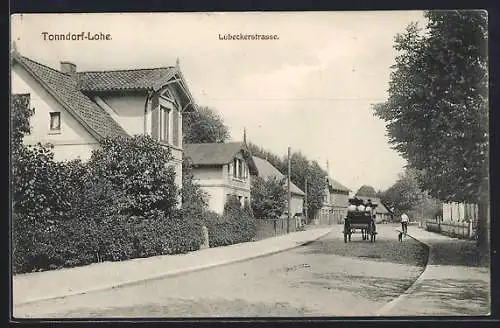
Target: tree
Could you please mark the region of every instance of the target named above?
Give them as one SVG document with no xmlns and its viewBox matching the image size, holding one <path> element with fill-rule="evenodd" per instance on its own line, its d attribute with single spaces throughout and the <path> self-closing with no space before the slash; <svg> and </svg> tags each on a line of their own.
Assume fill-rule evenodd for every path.
<svg viewBox="0 0 500 328">
<path fill-rule="evenodd" d="M 123 201 L 122 214 L 137 216 L 142 216 L 153 210 L 165 211 L 168 215 L 173 212 L 177 202 L 178 191 L 174 181 L 175 173 L 172 163 L 172 156 L 169 149 L 162 146 L 149 136 L 140 135 L 132 137 L 109 137 L 101 141 L 99 149 L 93 150 L 89 163 L 95 181 L 107 181 L 117 190 L 122 190 L 125 194 Z"/>
<path fill-rule="evenodd" d="M 310 218 L 315 217 L 316 213 L 323 207 L 325 192 L 327 185 L 326 178 L 327 174 L 320 166 L 316 161 L 312 161 L 308 166 L 306 175 L 307 179 L 307 198 L 308 214 Z M 302 186 L 301 190 L 305 190 L 305 176 L 301 183 L 297 180 L 298 186 Z"/>
<path fill-rule="evenodd" d="M 483 11 L 428 11 L 424 14 L 428 21 L 426 34 L 422 34 L 416 23 L 409 25 L 404 33 L 396 35 L 395 48 L 398 52 L 390 79 L 389 96 L 385 103 L 374 105 L 375 114 L 387 122 L 388 136 L 394 148 L 408 161 L 408 165 L 416 170 L 418 183 L 423 190 L 427 190 L 431 196 L 444 201 L 454 201 L 478 203 L 480 210 L 479 245 L 488 248 L 488 221 L 489 213 L 487 207 L 489 195 L 488 182 L 488 140 L 489 136 L 488 117 L 487 14 Z"/>
<path fill-rule="evenodd" d="M 394 209 L 394 214 L 397 219 L 404 212 L 410 215 L 410 217 L 422 219 L 427 218 L 433 218 L 442 211 L 442 206 L 440 202 L 429 196 L 426 192 L 422 191 L 418 185 L 416 171 L 408 169 L 402 174 L 400 174 L 398 180 L 390 187 L 385 191 L 380 193 L 381 201 L 390 208 Z"/>
<path fill-rule="evenodd" d="M 364 185 L 360 187 L 356 193 L 356 197 L 357 196 L 376 197 L 376 193 L 375 189 L 371 186 L 367 185 Z"/>
<path fill-rule="evenodd" d="M 252 177 L 251 196 L 252 201 L 251 205 L 254 216 L 258 219 L 277 219 L 285 212 L 287 198 L 286 183 L 285 179 L 279 179 L 272 177 L 265 179 L 261 177 Z"/>
<path fill-rule="evenodd" d="M 224 123 L 223 118 L 214 109 L 207 107 L 200 107 L 197 111 L 187 112 L 183 117 L 183 143 L 223 143 L 231 138 L 228 127 Z"/>
<path fill-rule="evenodd" d="M 25 135 L 30 132 L 30 124 L 29 120 L 34 112 L 32 108 L 30 108 L 30 98 L 29 94 L 21 94 L 19 95 L 13 95 L 11 99 L 11 143 L 14 148 L 15 149 L 22 144 L 22 140 Z"/>
</svg>

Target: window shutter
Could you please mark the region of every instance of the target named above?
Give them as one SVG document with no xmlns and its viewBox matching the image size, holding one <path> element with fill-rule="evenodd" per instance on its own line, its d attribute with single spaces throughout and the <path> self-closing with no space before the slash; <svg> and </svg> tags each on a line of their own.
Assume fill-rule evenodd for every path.
<svg viewBox="0 0 500 328">
<path fill-rule="evenodd" d="M 157 140 L 159 137 L 159 106 L 158 98 L 154 97 L 152 101 L 152 124 L 151 135 L 153 139 Z"/>
</svg>

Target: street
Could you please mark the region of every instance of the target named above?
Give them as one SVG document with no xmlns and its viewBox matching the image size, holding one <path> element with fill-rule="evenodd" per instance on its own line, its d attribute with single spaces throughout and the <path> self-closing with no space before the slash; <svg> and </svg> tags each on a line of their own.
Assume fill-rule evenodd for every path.
<svg viewBox="0 0 500 328">
<path fill-rule="evenodd" d="M 351 243 L 344 244 L 341 225 L 333 226 L 332 232 L 319 240 L 291 250 L 260 258 L 182 275 L 141 282 L 137 284 L 75 296 L 23 305 L 16 307 L 15 316 L 37 318 L 134 317 L 234 317 L 257 316 L 370 316 L 408 289 L 423 271 L 427 258 L 427 248 L 411 238 L 405 238 L 402 243 L 398 242 L 395 226 L 382 224 L 377 227 L 379 232 L 376 244 L 361 240 L 361 234 L 354 234 Z"/>
</svg>

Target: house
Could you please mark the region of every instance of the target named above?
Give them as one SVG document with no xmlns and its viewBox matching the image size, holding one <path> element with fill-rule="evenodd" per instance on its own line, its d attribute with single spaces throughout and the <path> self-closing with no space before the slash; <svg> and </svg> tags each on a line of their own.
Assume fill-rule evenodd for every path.
<svg viewBox="0 0 500 328">
<path fill-rule="evenodd" d="M 227 198 L 233 195 L 238 197 L 242 205 L 246 202 L 250 202 L 250 175 L 256 175 L 258 172 L 249 150 L 244 142 L 231 142 L 227 143 L 184 144 L 184 156 L 189 159 L 193 167 L 193 171 L 194 179 L 209 196 L 209 209 L 222 215 Z"/>
<path fill-rule="evenodd" d="M 30 105 L 35 111 L 30 122 L 32 129 L 30 134 L 25 136 L 24 141 L 27 145 L 39 142 L 53 144 L 55 160 L 61 161 L 79 158 L 83 160 L 89 159 L 92 150 L 99 146 L 99 141 L 108 136 L 128 136 L 143 134 L 151 136 L 164 146 L 171 149 L 176 173 L 176 185 L 182 186 L 182 158 L 183 154 L 182 135 L 182 116 L 186 113 L 197 109 L 192 96 L 188 89 L 178 63 L 174 66 L 155 68 L 100 71 L 78 71 L 76 64 L 69 62 L 61 62 L 59 70 L 47 66 L 25 57 L 14 51 L 11 57 L 11 90 L 12 94 L 29 96 Z"/>
<path fill-rule="evenodd" d="M 319 209 L 314 218 L 315 223 L 329 224 L 338 223 L 342 223 L 347 214 L 347 211 L 349 195 L 350 190 L 337 181 L 328 176 L 327 175 L 325 189 L 323 207 Z"/>
<path fill-rule="evenodd" d="M 365 201 L 366 201 L 370 200 L 372 203 L 377 205 L 375 209 L 376 221 L 376 223 L 385 222 L 386 222 L 390 221 L 392 217 L 392 213 L 391 212 L 387 207 L 381 200 L 380 198 L 376 197 L 360 196 L 356 196 L 356 197 Z"/>
<path fill-rule="evenodd" d="M 273 177 L 279 180 L 287 178 L 280 171 L 269 162 L 265 159 L 259 157 L 253 156 L 253 160 L 257 168 L 259 176 L 265 179 Z M 291 196 L 290 205 L 292 217 L 299 216 L 303 216 L 304 207 L 304 203 L 305 193 L 292 182 L 290 182 L 290 192 Z"/>
</svg>

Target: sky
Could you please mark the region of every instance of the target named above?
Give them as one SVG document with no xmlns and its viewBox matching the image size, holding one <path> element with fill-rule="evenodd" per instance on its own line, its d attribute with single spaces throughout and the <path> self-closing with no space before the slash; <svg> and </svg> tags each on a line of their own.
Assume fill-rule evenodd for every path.
<svg viewBox="0 0 500 328">
<path fill-rule="evenodd" d="M 218 111 L 231 132 L 232 140 L 242 141 L 243 129 L 247 130 L 247 140 L 281 156 L 286 155 L 288 146 L 316 161 L 329 172 L 330 176 L 355 192 L 362 185 L 371 185 L 376 189 L 385 190 L 393 184 L 407 162 L 389 146 L 384 122 L 374 116 L 371 105 L 386 100 L 390 72 L 396 53 L 393 47 L 395 34 L 403 32 L 408 23 L 417 22 L 424 27 L 425 20 L 421 11 L 351 12 L 203 13 L 54 14 L 24 14 L 11 17 L 11 37 L 21 54 L 58 70 L 60 61 L 70 61 L 76 64 L 79 71 L 92 70 L 147 68 L 175 65 L 177 57 L 189 88 L 198 105 L 212 107 Z M 112 40 L 50 41 L 44 38 L 43 33 L 60 34 L 88 32 L 109 34 Z M 225 34 L 277 34 L 277 40 L 220 40 Z"/>
</svg>

